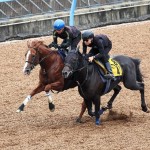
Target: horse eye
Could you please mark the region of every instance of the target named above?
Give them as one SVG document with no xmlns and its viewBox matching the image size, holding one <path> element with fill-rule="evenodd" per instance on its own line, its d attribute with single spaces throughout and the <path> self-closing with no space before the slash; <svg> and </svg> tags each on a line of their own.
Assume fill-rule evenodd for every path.
<svg viewBox="0 0 150 150">
<path fill-rule="evenodd" d="M 35 59 L 36 56 L 34 55 L 33 54 L 32 59 Z"/>
</svg>

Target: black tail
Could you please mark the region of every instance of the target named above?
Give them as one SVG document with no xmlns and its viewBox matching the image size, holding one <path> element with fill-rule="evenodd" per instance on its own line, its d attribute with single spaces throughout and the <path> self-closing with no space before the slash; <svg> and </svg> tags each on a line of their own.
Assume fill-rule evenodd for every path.
<svg viewBox="0 0 150 150">
<path fill-rule="evenodd" d="M 141 63 L 140 59 L 135 59 L 131 58 L 135 65 L 136 69 L 136 76 L 137 74 L 136 78 L 138 82 L 143 82 L 144 80 L 143 81 L 143 76 L 140 70 L 140 61 Z"/>
</svg>

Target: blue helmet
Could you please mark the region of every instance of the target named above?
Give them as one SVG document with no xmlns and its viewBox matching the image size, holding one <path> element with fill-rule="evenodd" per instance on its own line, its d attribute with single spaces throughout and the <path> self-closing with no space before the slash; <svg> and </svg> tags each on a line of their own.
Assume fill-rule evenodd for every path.
<svg viewBox="0 0 150 150">
<path fill-rule="evenodd" d="M 63 20 L 59 19 L 57 19 L 54 23 L 53 27 L 54 27 L 55 30 L 60 30 L 64 28 L 65 26 L 65 22 Z"/>
</svg>

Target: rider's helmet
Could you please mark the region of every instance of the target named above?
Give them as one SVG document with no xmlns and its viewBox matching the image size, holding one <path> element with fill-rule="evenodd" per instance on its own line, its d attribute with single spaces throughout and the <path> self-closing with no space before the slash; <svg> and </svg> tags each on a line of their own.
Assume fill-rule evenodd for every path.
<svg viewBox="0 0 150 150">
<path fill-rule="evenodd" d="M 58 19 L 54 22 L 53 26 L 55 30 L 60 30 L 64 28 L 65 27 L 65 23 L 62 19 Z"/>
<path fill-rule="evenodd" d="M 82 37 L 83 41 L 85 41 L 89 39 L 94 38 L 94 33 L 91 31 L 86 31 L 82 33 Z"/>
</svg>

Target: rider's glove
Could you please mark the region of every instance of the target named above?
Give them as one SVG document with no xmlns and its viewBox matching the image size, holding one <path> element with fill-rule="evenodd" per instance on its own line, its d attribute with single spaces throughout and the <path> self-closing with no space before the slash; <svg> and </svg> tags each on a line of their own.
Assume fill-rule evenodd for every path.
<svg viewBox="0 0 150 150">
<path fill-rule="evenodd" d="M 54 47 L 55 49 L 59 47 L 58 46 L 56 43 L 52 42 L 53 43 L 49 44 L 48 48 L 49 46 L 49 48 Z"/>
<path fill-rule="evenodd" d="M 59 46 L 62 48 L 67 48 L 69 46 L 65 43 L 63 43 Z"/>
</svg>

